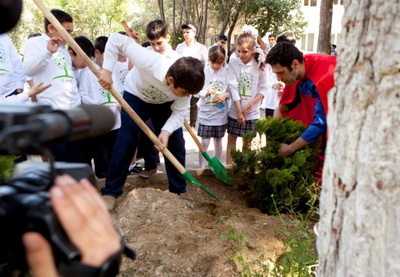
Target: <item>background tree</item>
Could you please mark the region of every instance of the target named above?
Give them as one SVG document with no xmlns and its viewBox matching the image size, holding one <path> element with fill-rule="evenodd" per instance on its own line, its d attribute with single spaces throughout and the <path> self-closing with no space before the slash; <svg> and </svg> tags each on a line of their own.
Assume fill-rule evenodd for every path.
<svg viewBox="0 0 400 277">
<path fill-rule="evenodd" d="M 160 12 L 160 19 L 165 22 L 165 14 L 164 5 L 164 1 L 162 0 L 158 0 L 158 4 Z"/>
<path fill-rule="evenodd" d="M 336 71 L 336 90 L 331 92 L 328 120 L 329 124 L 329 139 L 326 154 L 322 190 L 320 201 L 320 218 L 318 244 L 319 262 L 318 276 L 400 276 L 400 247 L 400 158 L 398 154 L 400 150 L 400 65 L 399 39 L 400 35 L 400 6 L 398 0 L 372 0 L 370 1 L 348 1 L 342 21 L 344 25 L 341 36 L 341 46 Z"/>
<path fill-rule="evenodd" d="M 304 17 L 300 9 L 300 1 L 282 0 L 256 0 L 247 3 L 244 14 L 246 23 L 256 26 L 261 36 L 263 36 L 267 33 L 273 33 L 278 35 L 286 31 L 291 31 L 296 37 L 300 37 L 307 25 L 304 19 Z"/>
<path fill-rule="evenodd" d="M 56 8 L 64 10 L 72 16 L 74 20 L 74 31 L 73 35 L 83 35 L 94 41 L 95 38 L 101 35 L 107 36 L 114 32 L 119 31 L 123 29 L 119 22 L 128 18 L 129 5 L 127 0 L 87 0 L 83 1 L 77 0 L 48 0 L 42 2 L 51 9 Z M 32 1 L 25 0 L 23 14 L 19 23 L 9 34 L 17 48 L 22 51 L 22 47 L 29 34 L 36 32 L 44 33 L 44 16 Z"/>
<path fill-rule="evenodd" d="M 332 21 L 333 9 L 333 1 L 335 0 L 324 0 L 326 1 L 321 1 L 320 12 L 320 19 L 319 30 L 317 50 L 318 53 L 329 54 L 331 53 L 331 43 L 330 41 Z"/>
</svg>

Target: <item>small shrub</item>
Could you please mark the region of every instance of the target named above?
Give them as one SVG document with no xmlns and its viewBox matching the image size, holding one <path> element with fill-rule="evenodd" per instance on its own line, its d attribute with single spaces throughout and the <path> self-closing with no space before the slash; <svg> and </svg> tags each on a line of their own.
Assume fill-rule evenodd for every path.
<svg viewBox="0 0 400 277">
<path fill-rule="evenodd" d="M 15 166 L 15 162 L 14 161 L 16 157 L 14 156 L 0 156 L 0 180 L 7 180 L 11 178 L 13 170 Z"/>
<path fill-rule="evenodd" d="M 307 127 L 299 121 L 294 121 L 288 118 L 280 119 L 267 117 L 269 118 L 257 121 L 255 127 L 255 131 L 259 134 L 261 138 L 266 137 L 266 146 L 253 150 L 248 149 L 242 152 L 235 149 L 232 150 L 232 157 L 235 163 L 233 170 L 233 174 L 234 182 L 240 184 L 244 183 L 253 186 L 252 205 L 259 208 L 264 213 L 273 214 L 306 208 L 306 204 L 309 199 L 307 191 L 308 187 L 314 187 L 315 179 L 314 174 L 318 165 L 319 146 L 316 142 L 296 152 L 291 156 L 285 158 L 277 152 L 281 143 L 289 144 L 297 139 L 305 131 Z M 253 137 L 254 133 L 248 133 L 242 139 L 249 139 Z M 272 199 L 276 202 L 277 210 L 274 206 Z"/>
</svg>

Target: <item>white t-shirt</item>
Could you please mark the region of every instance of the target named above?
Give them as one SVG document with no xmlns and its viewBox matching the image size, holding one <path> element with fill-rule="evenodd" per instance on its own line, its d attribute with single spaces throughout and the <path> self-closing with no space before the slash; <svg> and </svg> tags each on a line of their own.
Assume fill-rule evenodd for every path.
<svg viewBox="0 0 400 277">
<path fill-rule="evenodd" d="M 227 92 L 227 88 L 228 68 L 227 66 L 222 67 L 217 73 L 208 66 L 206 66 L 204 70 L 205 76 L 205 81 L 203 89 L 198 94 L 200 100 L 198 104 L 199 106 L 199 110 L 198 114 L 199 118 L 199 123 L 203 125 L 214 126 L 220 126 L 228 123 L 228 118 L 229 102 L 228 98 L 223 104 L 218 104 L 213 101 L 214 95 L 206 96 L 207 90 L 212 87 L 216 89 L 222 93 Z"/>
<path fill-rule="evenodd" d="M 3 98 L 13 92 L 17 89 L 24 89 L 25 77 L 22 66 L 22 63 L 16 50 L 11 40 L 8 35 L 4 34 L 0 34 L 0 97 Z"/>
<path fill-rule="evenodd" d="M 196 41 L 194 45 L 189 47 L 187 46 L 186 42 L 183 42 L 179 44 L 176 48 L 176 52 L 182 56 L 187 57 L 193 57 L 198 59 L 205 65 L 208 59 L 208 50 L 206 46 Z"/>
<path fill-rule="evenodd" d="M 163 55 L 167 58 L 172 60 L 175 61 L 181 57 L 182 57 L 179 53 L 172 49 L 172 48 L 169 44 L 165 47 L 167 48 Z M 156 52 L 151 46 L 148 46 L 147 49 L 151 51 Z"/>
<path fill-rule="evenodd" d="M 236 119 L 237 118 L 235 105 L 233 103 L 236 101 L 240 101 L 242 110 L 246 108 L 248 103 L 254 99 L 258 94 L 262 94 L 265 98 L 268 88 L 268 78 L 266 70 L 261 70 L 257 62 L 253 59 L 245 65 L 240 59 L 235 59 L 230 61 L 228 71 L 228 85 L 231 95 L 232 103 L 229 110 L 229 116 Z M 254 104 L 250 112 L 245 115 L 247 120 L 252 120 L 259 119 L 260 115 L 260 101 Z"/>
<path fill-rule="evenodd" d="M 120 128 L 121 124 L 120 112 L 118 108 L 119 104 L 118 103 L 111 94 L 111 93 L 101 87 L 96 76 L 93 73 L 87 66 L 86 68 L 81 70 L 80 77 L 80 82 L 79 93 L 83 104 L 96 104 L 105 106 L 111 109 L 115 115 L 116 121 L 112 129 L 113 130 Z M 101 68 L 96 64 L 94 64 L 100 72 Z"/>
<path fill-rule="evenodd" d="M 160 104 L 173 101 L 171 106 L 172 114 L 161 129 L 171 133 L 183 126 L 183 120 L 190 101 L 190 97 L 178 97 L 172 92 L 166 81 L 166 73 L 174 61 L 156 52 L 151 52 L 139 45 L 130 38 L 126 36 L 117 33 L 113 33 L 109 38 L 106 47 L 104 58 L 103 68 L 112 72 L 118 57 L 119 53 L 128 58 L 135 66 L 128 75 L 125 81 L 125 90 L 130 93 L 136 96 L 145 102 L 155 104 Z"/>
<path fill-rule="evenodd" d="M 278 95 L 278 90 L 271 87 L 273 86 L 273 85 L 278 83 L 277 77 L 275 73 L 272 72 L 272 67 L 268 64 L 266 64 L 265 71 L 267 71 L 267 73 L 269 80 L 269 88 L 262 102 L 261 108 L 274 110 L 279 104 L 280 98 Z"/>
<path fill-rule="evenodd" d="M 0 97 L 0 103 L 3 104 L 13 104 L 26 103 L 30 103 L 29 98 L 28 92 L 27 91 L 23 91 L 25 92 L 19 93 L 20 94 L 10 96 L 6 98 Z"/>
<path fill-rule="evenodd" d="M 112 75 L 113 85 L 116 91 L 120 93 L 121 95 L 124 91 L 124 88 L 125 80 L 127 76 L 129 71 L 128 66 L 129 68 L 129 61 L 127 58 L 125 62 L 121 62 L 117 61 L 113 70 Z"/>
<path fill-rule="evenodd" d="M 47 50 L 47 44 L 50 38 L 46 35 L 32 38 L 27 41 L 25 46 L 23 66 L 25 74 L 32 77 L 33 84 L 37 84 L 42 81 L 45 85 L 49 83 L 53 85 L 45 91 L 36 96 L 39 104 L 46 105 L 50 105 L 54 108 L 59 109 L 66 109 L 75 107 L 81 104 L 76 81 L 72 68 L 70 55 L 64 45 L 61 45 L 58 51 L 53 54 Z"/>
</svg>

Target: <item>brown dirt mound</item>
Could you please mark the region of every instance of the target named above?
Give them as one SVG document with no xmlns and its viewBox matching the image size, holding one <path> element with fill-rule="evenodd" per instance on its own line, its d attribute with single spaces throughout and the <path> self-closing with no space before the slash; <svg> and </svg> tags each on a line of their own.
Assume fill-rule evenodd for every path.
<svg viewBox="0 0 400 277">
<path fill-rule="evenodd" d="M 133 262 L 125 259 L 122 266 L 120 276 L 238 276 L 241 269 L 241 264 L 230 258 L 238 247 L 233 241 L 220 238 L 221 234 L 229 230 L 233 226 L 236 231 L 244 233 L 247 239 L 243 254 L 247 261 L 255 259 L 263 253 L 265 261 L 276 258 L 280 252 L 282 245 L 279 233 L 282 228 L 281 223 L 275 217 L 262 214 L 259 210 L 246 207 L 249 191 L 241 191 L 228 186 L 212 176 L 197 178 L 200 183 L 209 189 L 223 201 L 216 200 L 197 187 L 188 184 L 188 194 L 179 196 L 168 192 L 168 186 L 166 182 L 157 177 L 146 180 L 130 176 L 124 189 L 124 194 L 118 198 L 116 207 L 112 214 L 115 223 L 117 227 L 125 237 L 128 245 L 137 252 L 137 259 Z"/>
</svg>

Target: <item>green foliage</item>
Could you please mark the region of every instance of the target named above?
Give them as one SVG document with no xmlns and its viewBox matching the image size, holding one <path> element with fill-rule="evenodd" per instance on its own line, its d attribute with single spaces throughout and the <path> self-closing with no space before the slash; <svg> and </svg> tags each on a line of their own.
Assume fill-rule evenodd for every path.
<svg viewBox="0 0 400 277">
<path fill-rule="evenodd" d="M 283 244 L 282 253 L 275 261 L 271 258 L 266 258 L 264 254 L 260 253 L 257 258 L 250 260 L 246 257 L 245 248 L 247 237 L 244 232 L 240 232 L 236 229 L 235 218 L 235 213 L 233 210 L 230 216 L 224 216 L 220 218 L 220 221 L 230 222 L 229 226 L 229 230 L 222 233 L 220 238 L 231 241 L 235 247 L 234 252 L 229 259 L 236 261 L 240 266 L 240 275 L 243 277 L 251 277 L 274 276 L 279 277 L 283 276 L 304 277 L 316 276 L 315 272 L 318 264 L 315 248 L 315 242 L 316 238 L 312 228 L 317 220 L 318 210 L 315 205 L 318 199 L 318 194 L 312 190 L 307 190 L 310 195 L 307 205 L 311 208 L 306 214 L 299 213 L 291 210 L 285 220 L 277 209 L 278 218 L 281 222 L 283 227 L 278 230 L 283 236 Z M 273 201 L 274 207 L 276 208 L 275 202 Z"/>
<path fill-rule="evenodd" d="M 280 155 L 277 151 L 280 147 L 280 143 L 290 143 L 294 141 L 305 131 L 306 127 L 300 122 L 285 118 L 283 120 L 267 118 L 256 122 L 255 130 L 260 136 L 266 138 L 266 147 L 260 147 L 256 150 L 249 150 L 241 152 L 235 149 L 232 150 L 232 157 L 235 163 L 233 171 L 234 182 L 240 184 L 243 182 L 254 187 L 252 198 L 252 204 L 260 209 L 263 213 L 275 214 L 277 212 L 286 212 L 292 210 L 302 210 L 309 199 L 307 191 L 310 187 L 314 187 L 315 178 L 314 173 L 318 164 L 317 157 L 319 153 L 319 148 L 317 144 L 312 144 L 296 152 L 291 156 L 286 158 Z M 252 134 L 248 134 L 242 138 L 252 137 Z M 274 200 L 278 206 L 275 210 Z"/>
<path fill-rule="evenodd" d="M 304 214 L 292 211 L 290 211 L 291 220 L 285 221 L 278 211 L 278 217 L 283 224 L 284 227 L 282 231 L 284 238 L 283 254 L 278 257 L 272 270 L 273 276 L 286 276 L 307 277 L 316 276 L 316 269 L 318 265 L 318 258 L 315 249 L 315 244 L 316 238 L 312 228 L 315 224 L 318 217 L 318 209 L 315 204 L 318 202 L 319 196 L 319 192 L 312 189 L 308 189 L 309 199 L 306 205 L 310 207 L 309 211 Z"/>
<path fill-rule="evenodd" d="M 9 179 L 12 175 L 13 170 L 15 166 L 15 165 L 14 161 L 16 157 L 14 156 L 0 156 L 0 180 L 5 180 Z"/>
<path fill-rule="evenodd" d="M 259 31 L 261 36 L 263 36 L 268 32 L 270 32 L 278 35 L 286 31 L 290 31 L 294 33 L 297 38 L 303 33 L 307 25 L 303 15 L 300 9 L 301 4 L 299 0 L 254 0 L 246 7 L 245 14 L 246 22 L 256 26 Z"/>
<path fill-rule="evenodd" d="M 241 262 L 241 263 L 245 261 L 245 259 L 243 255 L 244 248 L 246 244 L 247 238 L 247 237 L 243 232 L 239 232 L 236 228 L 235 223 L 235 211 L 231 211 L 231 216 L 229 217 L 222 216 L 219 220 L 220 221 L 224 221 L 230 219 L 233 223 L 230 227 L 228 231 L 223 232 L 220 236 L 220 238 L 232 241 L 236 247 L 234 253 L 231 257 L 232 260 L 237 259 Z"/>
<path fill-rule="evenodd" d="M 44 4 L 50 9 L 56 8 L 63 10 L 71 15 L 74 20 L 74 32 L 72 36 L 82 35 L 88 37 L 92 42 L 97 37 L 101 35 L 109 36 L 113 32 L 124 30 L 120 22 L 123 20 L 129 20 L 128 13 L 128 0 L 87 0 L 83 1 L 77 0 L 43 0 Z M 22 52 L 23 45 L 28 37 L 29 34 L 37 32 L 44 33 L 44 16 L 37 6 L 31 1 L 24 1 L 23 12 L 19 23 L 9 34 L 15 46 Z"/>
</svg>

